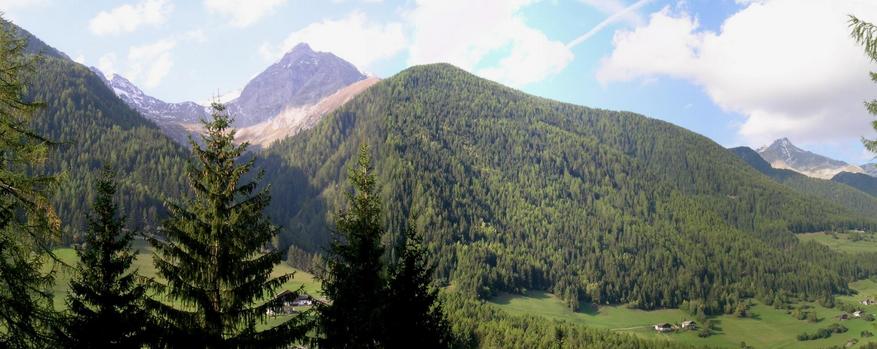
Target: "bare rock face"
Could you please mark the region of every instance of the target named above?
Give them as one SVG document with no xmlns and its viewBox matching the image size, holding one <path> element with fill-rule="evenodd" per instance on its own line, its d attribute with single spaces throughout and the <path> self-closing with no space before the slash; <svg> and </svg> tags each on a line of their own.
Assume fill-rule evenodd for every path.
<svg viewBox="0 0 877 349">
<path fill-rule="evenodd" d="M 758 149 L 758 153 L 765 160 L 771 164 L 773 168 L 787 169 L 795 171 L 811 177 L 829 180 L 840 172 L 861 173 L 865 173 L 861 167 L 853 165 L 804 150 L 797 147 L 786 138 L 775 140 L 771 145 Z"/>
<path fill-rule="evenodd" d="M 291 108 L 315 104 L 324 98 L 347 86 L 367 78 L 356 67 L 331 53 L 314 51 L 305 43 L 296 46 L 283 57 L 279 62 L 275 63 L 250 81 L 242 90 L 240 96 L 228 103 L 229 110 L 234 118 L 236 127 L 248 127 L 269 120 L 285 110 Z"/>
<path fill-rule="evenodd" d="M 338 108 L 369 87 L 381 80 L 377 78 L 371 77 L 352 84 L 339 90 L 333 94 L 324 98 L 316 103 L 300 106 L 289 107 L 279 113 L 274 117 L 254 125 L 239 129 L 236 135 L 237 141 L 248 142 L 255 146 L 266 148 L 275 142 L 294 135 L 301 131 L 314 127 L 322 117 Z"/>
</svg>

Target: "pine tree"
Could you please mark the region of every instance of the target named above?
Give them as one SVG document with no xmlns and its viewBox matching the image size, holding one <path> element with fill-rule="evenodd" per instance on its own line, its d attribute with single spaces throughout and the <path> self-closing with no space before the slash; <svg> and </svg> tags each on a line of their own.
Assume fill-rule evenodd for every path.
<svg viewBox="0 0 877 349">
<path fill-rule="evenodd" d="M 11 24 L 0 18 L 0 347 L 14 348 L 51 347 L 55 341 L 56 317 L 53 310 L 50 288 L 53 283 L 53 274 L 44 272 L 43 264 L 51 253 L 50 244 L 58 238 L 60 222 L 47 200 L 46 194 L 55 187 L 58 178 L 53 176 L 34 175 L 40 172 L 32 170 L 45 161 L 52 143 L 29 129 L 35 113 L 43 105 L 25 100 L 27 88 L 22 81 L 24 75 L 31 72 L 33 59 L 23 53 L 27 43 L 18 36 Z"/>
<path fill-rule="evenodd" d="M 877 62 L 877 26 L 871 23 L 862 20 L 854 16 L 849 16 L 849 25 L 851 29 L 851 37 L 859 44 L 863 46 L 866 54 L 873 62 Z M 865 106 L 870 114 L 877 116 L 877 100 L 865 101 Z M 877 140 L 862 139 L 866 148 L 873 153 L 877 153 Z M 873 82 L 877 83 L 877 73 L 870 71 L 870 76 Z M 877 121 L 872 121 L 872 127 L 877 130 Z"/>
<path fill-rule="evenodd" d="M 451 346 L 452 338 L 449 325 L 438 299 L 438 289 L 431 287 L 431 278 L 435 268 L 428 265 L 426 259 L 426 253 L 414 229 L 409 227 L 406 232 L 399 256 L 389 281 L 389 293 L 386 312 L 387 330 L 385 338 L 385 347 L 390 348 L 447 348 Z"/>
<path fill-rule="evenodd" d="M 80 260 L 76 268 L 76 274 L 70 282 L 70 292 L 67 299 L 70 315 L 67 321 L 64 336 L 66 348 L 139 348 L 146 342 L 147 316 L 142 303 L 145 287 L 137 281 L 136 271 L 129 271 L 136 254 L 130 248 L 133 237 L 132 233 L 123 231 L 124 217 L 119 217 L 117 205 L 113 202 L 116 191 L 116 186 L 113 172 L 106 167 L 97 181 L 97 196 L 93 204 L 93 214 L 89 216 L 81 247 L 77 251 Z"/>
<path fill-rule="evenodd" d="M 336 225 L 336 235 L 329 248 L 327 259 L 327 270 L 321 277 L 323 293 L 332 302 L 318 306 L 319 317 L 322 333 L 322 348 L 380 348 L 385 327 L 383 309 L 385 302 L 386 282 L 382 260 L 384 250 L 380 243 L 384 231 L 382 227 L 380 203 L 375 192 L 375 180 L 371 167 L 371 160 L 368 147 L 364 145 L 360 147 L 357 164 L 349 170 L 349 178 L 354 188 L 354 193 L 347 193 L 351 208 L 340 213 Z"/>
<path fill-rule="evenodd" d="M 213 103 L 212 121 L 205 121 L 204 148 L 191 141 L 196 160 L 187 170 L 188 181 L 194 196 L 185 202 L 167 204 L 170 216 L 163 226 L 164 239 L 150 238 L 155 248 L 154 264 L 164 283 L 155 282 L 155 290 L 165 298 L 149 302 L 160 326 L 168 329 L 162 340 L 169 347 L 202 348 L 283 347 L 304 336 L 308 329 L 305 317 L 297 316 L 278 326 L 261 332 L 256 331 L 256 323 L 265 319 L 267 310 L 278 305 L 278 300 L 261 303 L 294 275 L 288 274 L 271 278 L 272 268 L 281 261 L 281 251 L 262 253 L 278 229 L 261 213 L 270 202 L 269 187 L 256 191 L 262 173 L 251 180 L 243 179 L 254 167 L 254 159 L 238 162 L 248 144 L 235 145 L 231 120 L 222 104 Z"/>
</svg>

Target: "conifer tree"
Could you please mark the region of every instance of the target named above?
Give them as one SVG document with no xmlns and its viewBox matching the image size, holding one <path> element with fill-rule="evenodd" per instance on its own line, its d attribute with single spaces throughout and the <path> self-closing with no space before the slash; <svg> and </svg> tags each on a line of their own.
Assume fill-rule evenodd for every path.
<svg viewBox="0 0 877 349">
<path fill-rule="evenodd" d="M 873 62 L 877 62 L 877 26 L 871 23 L 862 20 L 854 16 L 849 16 L 849 25 L 851 29 L 851 37 L 864 48 L 866 54 Z M 865 107 L 870 114 L 877 116 L 877 99 L 865 102 Z M 862 139 L 866 148 L 873 153 L 877 153 L 877 140 Z M 877 72 L 870 72 L 870 76 L 873 82 L 877 83 Z M 872 127 L 877 131 L 877 121 L 872 121 Z"/>
<path fill-rule="evenodd" d="M 384 231 L 381 219 L 380 203 L 375 192 L 375 179 L 372 173 L 369 148 L 364 145 L 360 147 L 356 166 L 349 169 L 349 179 L 354 188 L 354 192 L 348 194 L 350 208 L 340 213 L 336 223 L 336 235 L 329 248 L 327 259 L 327 269 L 321 278 L 323 294 L 330 299 L 330 303 L 318 306 L 320 326 L 322 331 L 322 348 L 373 348 L 381 346 L 385 326 L 383 310 L 385 302 L 386 282 L 382 260 L 384 250 L 380 243 Z"/>
<path fill-rule="evenodd" d="M 123 231 L 124 219 L 118 215 L 118 208 L 114 201 L 116 186 L 113 172 L 106 167 L 97 181 L 97 196 L 93 204 L 93 213 L 88 218 L 88 225 L 81 245 L 77 252 L 80 260 L 76 268 L 76 273 L 71 282 L 67 302 L 70 314 L 65 325 L 64 338 L 66 348 L 139 348 L 146 342 L 147 316 L 142 303 L 145 287 L 137 281 L 136 271 L 129 271 L 136 254 L 131 249 L 132 233 Z"/>
<path fill-rule="evenodd" d="M 278 326 L 261 332 L 256 331 L 257 322 L 265 319 L 267 310 L 278 305 L 278 300 L 266 302 L 280 286 L 291 278 L 293 274 L 271 277 L 272 268 L 281 261 L 281 251 L 262 252 L 278 229 L 261 213 L 270 202 L 269 187 L 257 190 L 261 172 L 251 180 L 244 178 L 254 167 L 254 159 L 239 161 L 248 144 L 235 145 L 231 120 L 223 104 L 213 103 L 212 121 L 204 121 L 206 133 L 203 137 L 204 148 L 192 141 L 192 149 L 196 159 L 187 169 L 187 178 L 194 196 L 184 202 L 167 204 L 170 216 L 163 226 L 164 239 L 150 238 L 155 248 L 154 264 L 162 281 L 155 282 L 155 290 L 162 297 L 150 302 L 159 326 L 168 329 L 162 339 L 163 344 L 172 347 L 198 348 L 283 347 L 304 336 L 307 330 L 305 317 L 297 316 Z"/>
<path fill-rule="evenodd" d="M 389 282 L 389 293 L 386 312 L 387 329 L 385 339 L 385 348 L 446 348 L 451 347 L 452 337 L 449 324 L 438 300 L 438 290 L 431 285 L 434 267 L 428 265 L 426 258 L 426 252 L 412 227 L 408 227 L 399 254 L 399 259 L 393 269 Z"/>
<path fill-rule="evenodd" d="M 38 175 L 33 169 L 45 161 L 52 143 L 31 131 L 30 126 L 35 112 L 43 105 L 24 99 L 28 89 L 22 81 L 24 75 L 31 72 L 33 59 L 23 53 L 27 43 L 18 36 L 11 24 L 0 18 L 0 347 L 11 348 L 51 347 L 56 339 L 54 333 L 57 318 L 53 312 L 50 288 L 53 283 L 53 274 L 45 272 L 43 265 L 49 259 L 51 243 L 57 239 L 61 222 L 47 201 L 46 194 L 55 187 L 58 177 Z"/>
</svg>

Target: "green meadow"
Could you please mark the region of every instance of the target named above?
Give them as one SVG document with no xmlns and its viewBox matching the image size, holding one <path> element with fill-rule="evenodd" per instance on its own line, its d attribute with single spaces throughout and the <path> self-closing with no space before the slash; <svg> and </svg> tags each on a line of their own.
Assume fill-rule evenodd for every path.
<svg viewBox="0 0 877 349">
<path fill-rule="evenodd" d="M 812 241 L 823 244 L 836 251 L 850 253 L 873 252 L 877 251 L 877 236 L 872 233 L 833 233 L 820 232 L 816 233 L 797 234 L 800 241 Z M 858 237 L 858 240 L 854 238 L 854 236 Z"/>
<path fill-rule="evenodd" d="M 74 266 L 78 259 L 75 251 L 71 248 L 60 248 L 53 251 L 55 255 L 61 263 L 55 262 L 48 263 L 49 267 L 53 268 L 56 273 L 56 278 L 53 290 L 55 309 L 66 309 L 65 300 L 69 282 L 72 276 L 71 269 L 64 265 Z M 318 297 L 320 293 L 320 285 L 313 275 L 294 268 L 285 263 L 281 263 L 275 267 L 272 274 L 276 276 L 288 273 L 294 273 L 294 277 L 280 288 L 278 292 L 285 290 L 298 290 L 300 286 L 306 294 Z M 138 250 L 138 254 L 133 265 L 140 275 L 149 278 L 156 277 L 156 271 L 153 265 L 151 248 L 144 242 L 137 240 L 133 245 Z M 258 327 L 272 327 L 285 321 L 290 316 L 277 316 L 279 317 L 268 318 L 265 323 Z"/>
<path fill-rule="evenodd" d="M 784 310 L 780 310 L 757 302 L 751 309 L 752 316 L 748 318 L 739 318 L 729 315 L 710 318 L 716 323 L 716 333 L 706 338 L 700 338 L 695 331 L 687 331 L 671 333 L 656 333 L 651 326 L 657 323 L 667 322 L 676 324 L 694 318 L 677 309 L 668 309 L 649 311 L 630 309 L 624 306 L 602 306 L 584 311 L 574 312 L 567 308 L 561 300 L 551 294 L 543 292 L 530 292 L 525 296 L 504 294 L 491 300 L 492 304 L 512 314 L 521 315 L 533 315 L 575 323 L 591 327 L 629 333 L 648 338 L 657 338 L 697 345 L 734 348 L 739 348 L 742 340 L 755 348 L 824 348 L 836 345 L 843 346 L 851 339 L 858 339 L 860 344 L 867 342 L 868 338 L 861 338 L 861 332 L 866 330 L 877 334 L 877 322 L 870 322 L 860 319 L 842 321 L 836 320 L 841 310 L 825 308 L 815 304 L 811 304 L 819 319 L 816 323 L 796 319 Z M 840 323 L 849 329 L 847 333 L 835 334 L 831 338 L 809 341 L 798 341 L 796 337 L 803 332 L 811 333 L 835 323 Z M 866 307 L 872 312 L 877 312 L 877 304 Z"/>
</svg>

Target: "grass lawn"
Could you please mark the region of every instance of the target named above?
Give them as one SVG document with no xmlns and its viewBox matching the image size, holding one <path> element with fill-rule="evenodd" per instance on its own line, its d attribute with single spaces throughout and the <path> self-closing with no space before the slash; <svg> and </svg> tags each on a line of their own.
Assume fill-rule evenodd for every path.
<svg viewBox="0 0 877 349">
<path fill-rule="evenodd" d="M 872 252 L 877 252 L 877 235 L 870 233 L 856 233 L 863 238 L 858 241 L 854 241 L 850 238 L 854 235 L 847 233 L 838 233 L 834 234 L 822 232 L 816 233 L 796 234 L 800 241 L 814 241 L 818 243 L 823 244 L 836 251 L 849 253 Z"/>
<path fill-rule="evenodd" d="M 660 338 L 692 344 L 737 348 L 742 340 L 758 349 L 767 348 L 823 348 L 835 345 L 843 346 L 850 338 L 858 338 L 861 344 L 868 341 L 860 337 L 861 331 L 866 330 L 877 333 L 877 322 L 869 322 L 859 319 L 838 322 L 834 319 L 841 311 L 812 305 L 821 321 L 814 323 L 795 319 L 785 311 L 757 303 L 751 309 L 753 316 L 749 318 L 737 318 L 733 316 L 721 316 L 712 318 L 717 324 L 717 334 L 707 338 L 699 338 L 695 332 L 686 332 L 663 334 L 654 333 L 653 324 L 664 322 L 677 323 L 692 317 L 677 309 L 668 309 L 649 311 L 630 309 L 623 306 L 604 306 L 582 312 L 572 312 L 554 295 L 543 292 L 530 292 L 526 296 L 502 295 L 491 300 L 492 304 L 512 314 L 522 315 L 527 314 L 566 321 L 591 327 L 631 333 L 648 338 Z M 812 332 L 836 322 L 840 323 L 850 329 L 846 333 L 834 335 L 827 339 L 800 342 L 795 337 L 802 332 Z M 873 312 L 877 312 L 877 305 L 869 307 Z M 872 283 L 875 292 L 877 292 L 877 284 Z"/>
<path fill-rule="evenodd" d="M 278 291 L 289 290 L 297 290 L 301 286 L 304 292 L 315 297 L 319 296 L 320 286 L 319 281 L 311 274 L 294 268 L 285 263 L 281 263 L 274 268 L 272 275 L 277 276 L 287 273 L 294 273 L 293 278 L 283 285 Z M 53 263 L 56 274 L 56 278 L 53 290 L 54 296 L 54 304 L 56 309 L 66 309 L 65 299 L 68 289 L 68 285 L 72 274 L 69 269 L 57 263 Z M 142 241 L 136 241 L 133 245 L 139 252 L 132 266 L 138 270 L 140 275 L 147 277 L 156 277 L 156 272 L 152 260 L 152 250 Z M 54 251 L 57 258 L 69 265 L 75 265 L 78 259 L 74 250 L 70 248 L 59 248 Z M 270 328 L 288 319 L 288 315 L 274 318 L 268 318 L 265 324 L 260 324 L 259 328 Z"/>
</svg>

